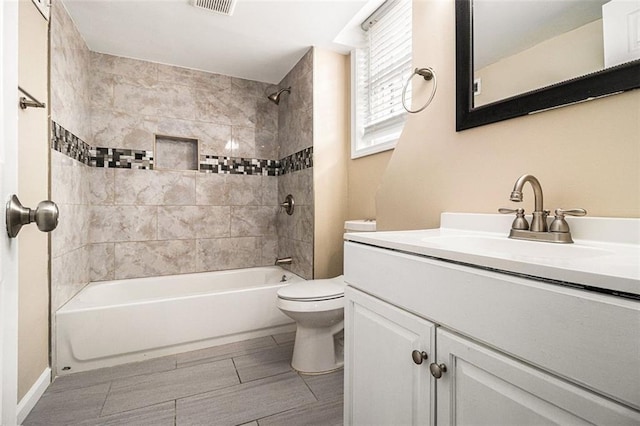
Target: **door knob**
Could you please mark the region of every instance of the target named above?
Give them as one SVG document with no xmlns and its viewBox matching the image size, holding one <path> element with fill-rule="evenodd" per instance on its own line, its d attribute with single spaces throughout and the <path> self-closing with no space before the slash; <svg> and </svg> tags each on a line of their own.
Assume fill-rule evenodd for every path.
<svg viewBox="0 0 640 426">
<path fill-rule="evenodd" d="M 439 364 L 433 363 L 431 364 L 430 365 L 430 371 L 433 377 L 437 379 L 441 378 L 443 373 L 447 371 L 446 365 L 443 363 Z"/>
<path fill-rule="evenodd" d="M 22 206 L 17 196 L 14 193 L 11 197 L 6 206 L 6 222 L 7 232 L 10 238 L 15 238 L 18 234 L 23 225 L 36 222 L 38 229 L 43 232 L 49 232 L 53 230 L 57 227 L 59 214 L 59 210 L 57 206 L 54 202 L 47 200 L 40 202 L 35 210 Z"/>
<path fill-rule="evenodd" d="M 414 362 L 414 363 L 419 365 L 422 364 L 423 360 L 426 360 L 428 357 L 427 353 L 424 351 L 413 350 L 412 353 L 412 358 Z"/>
</svg>

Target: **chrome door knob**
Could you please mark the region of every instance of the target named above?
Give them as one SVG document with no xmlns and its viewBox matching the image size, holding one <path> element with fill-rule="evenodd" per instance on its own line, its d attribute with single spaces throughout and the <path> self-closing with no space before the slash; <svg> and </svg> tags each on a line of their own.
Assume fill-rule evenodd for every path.
<svg viewBox="0 0 640 426">
<path fill-rule="evenodd" d="M 10 238 L 15 238 L 18 234 L 23 225 L 36 222 L 38 229 L 43 232 L 49 232 L 53 230 L 57 227 L 59 215 L 59 209 L 55 203 L 47 200 L 40 202 L 35 210 L 23 206 L 20 202 L 16 195 L 12 195 L 6 207 L 6 222 L 7 232 Z"/>
<path fill-rule="evenodd" d="M 424 351 L 413 350 L 412 353 L 412 358 L 414 362 L 414 363 L 419 365 L 422 364 L 423 360 L 426 360 L 428 357 L 427 353 Z"/>
<path fill-rule="evenodd" d="M 434 363 L 430 364 L 430 371 L 433 377 L 437 379 L 441 378 L 443 374 L 443 373 L 447 371 L 446 365 L 443 363 L 439 364 Z"/>
</svg>

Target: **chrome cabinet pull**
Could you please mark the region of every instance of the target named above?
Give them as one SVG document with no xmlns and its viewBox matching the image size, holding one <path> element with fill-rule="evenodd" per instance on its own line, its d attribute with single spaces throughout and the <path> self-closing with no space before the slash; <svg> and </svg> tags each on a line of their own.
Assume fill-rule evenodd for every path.
<svg viewBox="0 0 640 426">
<path fill-rule="evenodd" d="M 412 358 L 415 364 L 419 365 L 422 364 L 423 360 L 426 360 L 428 357 L 427 353 L 424 351 L 413 350 L 412 353 Z"/>
<path fill-rule="evenodd" d="M 446 365 L 443 363 L 439 364 L 434 363 L 430 364 L 430 371 L 433 377 L 437 379 L 439 379 L 442 377 L 443 373 L 447 371 Z"/>
<path fill-rule="evenodd" d="M 11 196 L 6 206 L 6 224 L 8 236 L 15 239 L 23 225 L 36 222 L 38 229 L 43 232 L 49 232 L 54 230 L 58 226 L 59 210 L 54 202 L 47 200 L 40 202 L 35 210 L 23 206 L 15 194 Z"/>
</svg>

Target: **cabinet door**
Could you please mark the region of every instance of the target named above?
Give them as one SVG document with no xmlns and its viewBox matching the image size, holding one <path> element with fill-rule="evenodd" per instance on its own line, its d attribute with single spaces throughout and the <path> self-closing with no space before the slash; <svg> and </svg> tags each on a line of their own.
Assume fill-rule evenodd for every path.
<svg viewBox="0 0 640 426">
<path fill-rule="evenodd" d="M 435 330 L 434 324 L 347 286 L 345 293 L 345 425 L 426 425 L 434 423 L 432 390 L 433 382 L 429 373 L 429 364 L 433 357 Z M 428 358 L 417 365 L 412 356 L 414 350 L 426 353 Z"/>
<path fill-rule="evenodd" d="M 509 357 L 440 328 L 437 332 L 438 364 L 445 363 L 446 371 L 437 382 L 437 425 L 542 425 L 551 424 L 566 425 L 587 424 L 610 425 L 640 425 L 640 413 Z M 604 362 L 601 368 L 607 368 Z"/>
</svg>

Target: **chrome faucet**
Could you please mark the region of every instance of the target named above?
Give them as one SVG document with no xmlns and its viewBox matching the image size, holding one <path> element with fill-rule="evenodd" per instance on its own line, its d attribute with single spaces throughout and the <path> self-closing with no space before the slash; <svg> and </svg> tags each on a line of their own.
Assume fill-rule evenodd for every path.
<svg viewBox="0 0 640 426">
<path fill-rule="evenodd" d="M 530 174 L 526 174 L 517 179 L 510 197 L 510 201 L 520 202 L 524 201 L 522 191 L 525 183 L 529 182 L 533 188 L 534 194 L 534 209 L 532 221 L 529 230 L 536 232 L 546 232 L 548 228 L 546 219 L 549 213 L 550 212 L 544 210 L 543 205 L 543 193 L 540 183 L 537 178 Z"/>
<path fill-rule="evenodd" d="M 530 227 L 524 216 L 524 209 L 511 209 L 503 208 L 499 209 L 499 213 L 516 213 L 516 218 L 513 223 L 509 238 L 551 242 L 562 243 L 573 243 L 568 223 L 564 220 L 564 215 L 583 216 L 587 214 L 586 210 L 582 209 L 555 209 L 555 220 L 548 227 L 547 222 L 549 211 L 544 209 L 542 188 L 537 178 L 529 174 L 524 174 L 516 182 L 510 196 L 511 201 L 519 202 L 523 201 L 522 191 L 525 183 L 529 182 L 533 188 L 534 194 L 534 209 L 532 220 Z"/>
<path fill-rule="evenodd" d="M 291 265 L 292 263 L 292 257 L 285 257 L 283 258 L 276 258 L 274 265 L 282 265 L 286 264 L 287 265 Z"/>
</svg>

